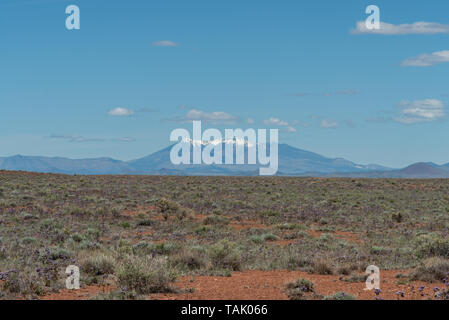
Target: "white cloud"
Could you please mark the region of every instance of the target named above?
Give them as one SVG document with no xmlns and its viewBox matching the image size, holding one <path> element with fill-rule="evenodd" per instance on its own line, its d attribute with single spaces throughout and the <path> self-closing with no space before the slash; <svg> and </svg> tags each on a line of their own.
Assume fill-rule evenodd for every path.
<svg viewBox="0 0 449 320">
<path fill-rule="evenodd" d="M 250 118 L 248 118 L 247 121 L 248 124 L 254 124 L 255 123 L 254 119 Z"/>
<path fill-rule="evenodd" d="M 356 28 L 351 30 L 351 34 L 372 34 L 395 35 L 422 34 L 428 34 L 449 33 L 449 25 L 442 24 L 430 22 L 417 22 L 410 24 L 403 24 L 397 25 L 381 22 L 380 25 L 380 29 L 367 29 L 365 21 L 360 21 L 356 23 Z"/>
<path fill-rule="evenodd" d="M 280 118 L 271 117 L 267 120 L 264 120 L 264 123 L 267 125 L 285 126 L 289 126 L 289 123 L 285 121 L 278 119 Z"/>
<path fill-rule="evenodd" d="M 135 142 L 136 140 L 135 138 L 129 137 L 120 137 L 122 138 L 117 138 L 111 139 L 111 141 L 120 142 Z"/>
<path fill-rule="evenodd" d="M 444 50 L 446 51 L 440 51 L 429 54 L 423 54 L 416 57 L 405 59 L 401 64 L 401 66 L 408 67 L 412 66 L 417 67 L 426 67 L 435 65 L 441 63 L 449 62 L 449 50 Z"/>
<path fill-rule="evenodd" d="M 435 99 L 424 99 L 426 100 L 407 101 L 403 101 L 398 105 L 402 109 L 399 116 L 395 118 L 395 122 L 396 121 L 403 124 L 410 124 L 433 121 L 443 118 L 445 115 L 445 107 L 443 102 L 439 100 Z"/>
<path fill-rule="evenodd" d="M 169 119 L 169 121 L 182 122 L 198 121 L 202 121 L 206 123 L 219 124 L 232 124 L 239 120 L 239 118 L 228 113 L 224 112 L 207 112 L 197 109 L 190 109 L 185 116 L 177 117 Z"/>
<path fill-rule="evenodd" d="M 268 126 L 271 126 L 282 127 L 282 131 L 290 133 L 294 133 L 297 132 L 297 129 L 293 127 L 296 126 L 298 123 L 298 121 L 288 122 L 275 117 L 271 117 L 267 120 L 264 120 L 264 124 Z"/>
<path fill-rule="evenodd" d="M 157 41 L 152 43 L 153 46 L 168 47 L 174 47 L 178 46 L 178 43 L 171 41 L 167 40 L 163 40 L 161 41 Z"/>
<path fill-rule="evenodd" d="M 76 142 L 80 143 L 87 142 L 102 142 L 106 140 L 102 138 L 88 138 L 83 136 L 75 135 L 63 135 L 53 134 L 48 137 L 51 139 L 57 139 L 66 140 L 70 142 Z"/>
<path fill-rule="evenodd" d="M 71 135 L 57 134 L 53 134 L 47 137 L 51 139 L 56 139 L 65 140 L 71 142 L 81 143 L 88 142 L 104 142 L 108 141 L 119 142 L 132 142 L 136 141 L 136 139 L 131 137 L 124 137 L 108 139 L 104 138 L 98 138 L 86 137 L 78 135 Z"/>
<path fill-rule="evenodd" d="M 130 109 L 118 107 L 114 109 L 113 109 L 108 112 L 109 115 L 114 116 L 130 116 L 134 114 L 134 111 Z"/>
<path fill-rule="evenodd" d="M 323 121 L 322 119 L 320 126 L 323 128 L 337 128 L 338 126 L 338 122 L 333 120 L 324 119 Z"/>
</svg>

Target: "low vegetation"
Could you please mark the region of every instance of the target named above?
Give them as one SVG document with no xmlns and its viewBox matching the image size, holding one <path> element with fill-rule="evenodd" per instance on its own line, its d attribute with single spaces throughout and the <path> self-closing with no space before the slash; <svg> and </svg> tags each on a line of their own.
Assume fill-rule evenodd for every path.
<svg viewBox="0 0 449 320">
<path fill-rule="evenodd" d="M 38 298 L 65 288 L 65 270 L 68 265 L 78 265 L 81 272 L 81 285 L 114 285 L 114 291 L 98 295 L 97 299 L 140 299 L 152 293 L 173 292 L 173 283 L 178 277 L 203 275 L 228 276 L 234 272 L 246 270 L 298 270 L 315 274 L 343 277 L 347 282 L 364 282 L 363 272 L 368 265 L 377 265 L 381 270 L 408 269 L 410 280 L 444 281 L 449 271 L 449 180 L 341 179 L 290 178 L 284 177 L 195 177 L 155 176 L 76 176 L 2 171 L 0 177 L 0 298 Z M 313 287 L 302 280 L 287 286 L 288 296 L 293 299 L 313 298 Z M 350 295 L 341 292 L 326 298 L 335 300 L 350 299 Z"/>
</svg>

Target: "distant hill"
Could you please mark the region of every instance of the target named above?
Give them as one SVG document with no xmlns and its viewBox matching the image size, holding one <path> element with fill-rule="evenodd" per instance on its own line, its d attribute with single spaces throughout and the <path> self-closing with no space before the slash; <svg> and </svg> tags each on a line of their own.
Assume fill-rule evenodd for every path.
<svg viewBox="0 0 449 320">
<path fill-rule="evenodd" d="M 433 163 L 416 163 L 397 171 L 397 173 L 403 174 L 403 175 L 408 177 L 425 178 L 434 178 L 445 177 L 445 178 L 449 177 L 449 168 L 443 166 L 439 166 Z"/>
<path fill-rule="evenodd" d="M 109 158 L 83 159 L 70 159 L 58 157 L 25 156 L 17 155 L 12 157 L 0 158 L 0 169 L 11 170 L 16 170 L 49 173 L 78 174 L 92 175 L 93 174 L 123 174 L 130 173 L 134 171 L 127 163 Z"/>
<path fill-rule="evenodd" d="M 19 155 L 0 158 L 0 169 L 8 170 L 53 173 L 94 175 L 111 174 L 146 174 L 169 175 L 217 175 L 254 176 L 259 174 L 259 165 L 173 165 L 170 161 L 171 145 L 148 156 L 127 162 L 108 158 L 82 159 L 70 159 L 58 157 L 26 156 Z M 393 169 L 374 164 L 361 165 L 342 158 L 330 158 L 308 151 L 296 148 L 286 144 L 280 144 L 278 152 L 279 158 L 279 164 L 278 175 L 287 176 L 351 177 L 384 178 L 449 178 L 449 163 L 441 166 L 431 162 L 414 164 L 402 169 Z M 222 144 L 233 143 L 228 141 L 223 141 Z M 248 157 L 246 151 L 244 159 Z"/>
</svg>

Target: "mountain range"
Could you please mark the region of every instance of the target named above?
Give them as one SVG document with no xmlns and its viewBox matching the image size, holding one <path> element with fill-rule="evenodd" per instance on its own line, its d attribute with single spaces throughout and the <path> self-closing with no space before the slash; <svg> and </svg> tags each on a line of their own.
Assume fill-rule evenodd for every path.
<svg viewBox="0 0 449 320">
<path fill-rule="evenodd" d="M 137 175 L 145 174 L 154 175 L 211 175 L 254 176 L 259 174 L 259 165 L 176 165 L 172 164 L 170 160 L 170 153 L 172 145 L 145 157 L 130 161 L 123 161 L 110 158 L 72 159 L 58 157 L 26 156 L 18 155 L 7 157 L 0 157 L 0 170 L 25 171 L 47 173 L 97 175 L 112 174 Z M 279 168 L 277 175 L 284 176 L 348 177 L 387 178 L 449 178 L 449 164 L 439 165 L 430 162 L 424 163 L 416 163 L 401 169 L 395 169 L 373 164 L 361 165 L 342 158 L 329 158 L 312 152 L 299 149 L 286 144 L 279 144 L 278 149 Z M 248 152 L 245 147 L 245 160 Z"/>
</svg>

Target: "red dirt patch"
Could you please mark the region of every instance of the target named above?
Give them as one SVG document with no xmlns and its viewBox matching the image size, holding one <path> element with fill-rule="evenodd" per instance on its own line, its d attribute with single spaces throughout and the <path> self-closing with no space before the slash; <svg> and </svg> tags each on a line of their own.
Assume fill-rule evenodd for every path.
<svg viewBox="0 0 449 320">
<path fill-rule="evenodd" d="M 175 283 L 176 287 L 182 290 L 194 288 L 194 293 L 168 294 L 159 294 L 151 295 L 150 299 L 163 300 L 284 300 L 289 299 L 284 291 L 286 283 L 302 278 L 308 279 L 314 283 L 316 293 L 327 296 L 340 291 L 353 295 L 360 300 L 375 300 L 375 293 L 371 291 L 365 291 L 365 282 L 352 283 L 344 282 L 335 275 L 316 275 L 298 271 L 263 271 L 253 270 L 255 271 L 236 272 L 230 277 L 201 276 L 195 277 L 188 276 L 180 279 Z M 396 274 L 407 272 L 402 270 L 381 271 L 381 292 L 379 299 L 392 300 L 398 299 L 397 291 L 403 291 L 406 299 L 427 299 L 433 297 L 432 284 L 420 282 L 413 282 L 415 290 L 409 285 L 401 285 L 397 284 Z M 423 297 L 418 290 L 419 286 L 424 286 Z"/>
<path fill-rule="evenodd" d="M 274 244 L 282 246 L 285 246 L 294 244 L 298 241 L 296 240 L 276 240 L 274 241 L 269 241 L 268 243 Z"/>
<path fill-rule="evenodd" d="M 355 243 L 359 243 L 362 241 L 358 238 L 358 234 L 353 233 L 344 231 L 336 231 L 336 232 L 332 234 L 337 238 L 345 240 L 349 242 Z"/>
<path fill-rule="evenodd" d="M 231 222 L 230 225 L 231 226 L 237 231 L 249 229 L 268 229 L 271 227 L 263 224 L 258 223 L 260 222 L 249 220 L 240 220 L 242 221 L 235 222 Z"/>
</svg>

